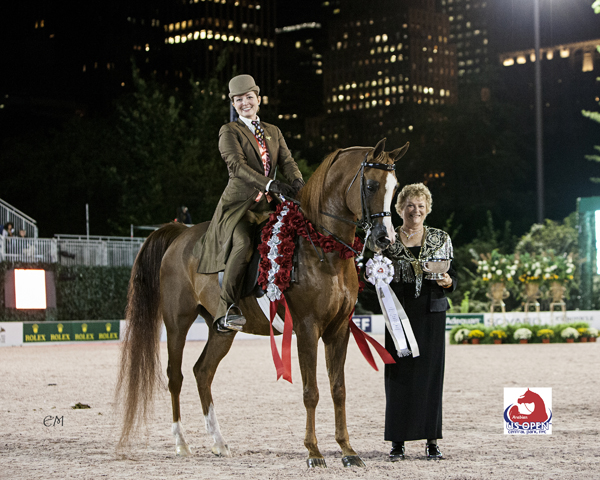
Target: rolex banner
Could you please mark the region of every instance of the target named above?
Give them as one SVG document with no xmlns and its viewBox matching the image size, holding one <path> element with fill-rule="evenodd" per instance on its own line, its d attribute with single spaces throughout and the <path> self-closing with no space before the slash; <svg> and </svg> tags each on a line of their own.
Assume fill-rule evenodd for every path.
<svg viewBox="0 0 600 480">
<path fill-rule="evenodd" d="M 120 340 L 120 322 L 117 320 L 113 321 L 84 321 L 46 322 L 23 322 L 23 344 L 38 343 L 90 341 L 99 341 Z"/>
</svg>

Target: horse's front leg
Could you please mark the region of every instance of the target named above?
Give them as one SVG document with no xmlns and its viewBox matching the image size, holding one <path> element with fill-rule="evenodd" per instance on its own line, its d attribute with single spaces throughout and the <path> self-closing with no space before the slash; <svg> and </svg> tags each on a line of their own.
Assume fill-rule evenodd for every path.
<svg viewBox="0 0 600 480">
<path fill-rule="evenodd" d="M 300 322 L 296 322 L 301 328 L 296 328 L 299 362 L 302 376 L 303 386 L 303 399 L 307 415 L 305 437 L 304 444 L 308 451 L 309 455 L 307 462 L 308 468 L 321 467 L 326 467 L 326 463 L 324 458 L 320 452 L 317 445 L 317 439 L 315 431 L 316 409 L 319 399 L 319 395 L 316 372 L 317 368 L 317 360 L 318 336 L 314 329 L 302 328 L 304 326 Z"/>
<path fill-rule="evenodd" d="M 336 432 L 335 437 L 342 450 L 342 462 L 345 467 L 356 466 L 365 467 L 364 463 L 350 445 L 347 427 L 345 406 L 346 394 L 344 368 L 350 331 L 345 321 L 342 326 L 334 335 L 328 335 L 323 337 L 325 348 L 326 361 L 330 384 L 331 393 L 334 405 Z"/>
</svg>

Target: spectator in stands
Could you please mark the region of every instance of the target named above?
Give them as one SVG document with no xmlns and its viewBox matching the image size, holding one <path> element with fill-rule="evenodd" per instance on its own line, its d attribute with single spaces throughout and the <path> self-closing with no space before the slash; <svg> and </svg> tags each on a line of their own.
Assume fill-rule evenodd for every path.
<svg viewBox="0 0 600 480">
<path fill-rule="evenodd" d="M 26 237 L 26 233 L 25 229 L 21 228 L 22 229 L 19 229 L 18 235 L 20 238 L 24 238 Z"/>
<path fill-rule="evenodd" d="M 179 223 L 188 224 L 192 224 L 192 220 L 191 215 L 187 207 L 182 205 L 182 206 L 178 208 L 177 213 L 176 221 Z"/>
<path fill-rule="evenodd" d="M 14 235 L 14 226 L 12 222 L 9 222 L 5 224 L 2 233 L 3 236 L 13 237 Z"/>
</svg>

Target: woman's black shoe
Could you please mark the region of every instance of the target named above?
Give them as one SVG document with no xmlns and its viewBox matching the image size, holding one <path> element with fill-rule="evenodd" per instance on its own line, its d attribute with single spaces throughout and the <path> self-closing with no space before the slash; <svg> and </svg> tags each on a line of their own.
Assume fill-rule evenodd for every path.
<svg viewBox="0 0 600 480">
<path fill-rule="evenodd" d="M 426 447 L 426 455 L 428 460 L 437 459 L 441 459 L 443 456 L 437 444 L 427 444 Z"/>
<path fill-rule="evenodd" d="M 392 462 L 400 461 L 405 459 L 405 447 L 403 443 L 402 444 L 398 443 L 392 442 L 392 448 L 389 455 L 389 460 Z"/>
</svg>

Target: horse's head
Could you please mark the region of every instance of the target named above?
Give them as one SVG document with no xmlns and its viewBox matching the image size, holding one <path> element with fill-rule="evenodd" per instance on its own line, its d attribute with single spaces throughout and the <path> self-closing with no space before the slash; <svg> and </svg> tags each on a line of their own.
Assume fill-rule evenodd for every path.
<svg viewBox="0 0 600 480">
<path fill-rule="evenodd" d="M 390 152 L 385 152 L 385 139 L 381 139 L 372 150 L 365 155 L 355 181 L 348 193 L 346 199 L 349 207 L 365 225 L 366 228 L 371 228 L 371 234 L 367 241 L 367 247 L 374 251 L 380 251 L 395 241 L 396 237 L 391 218 L 391 206 L 394 194 L 398 183 L 395 172 L 395 162 L 405 154 L 409 146 L 408 142 L 402 147 Z"/>
<path fill-rule="evenodd" d="M 524 404 L 534 403 L 538 402 L 542 400 L 540 396 L 536 393 L 528 389 L 523 395 L 518 398 L 518 403 Z"/>
</svg>

